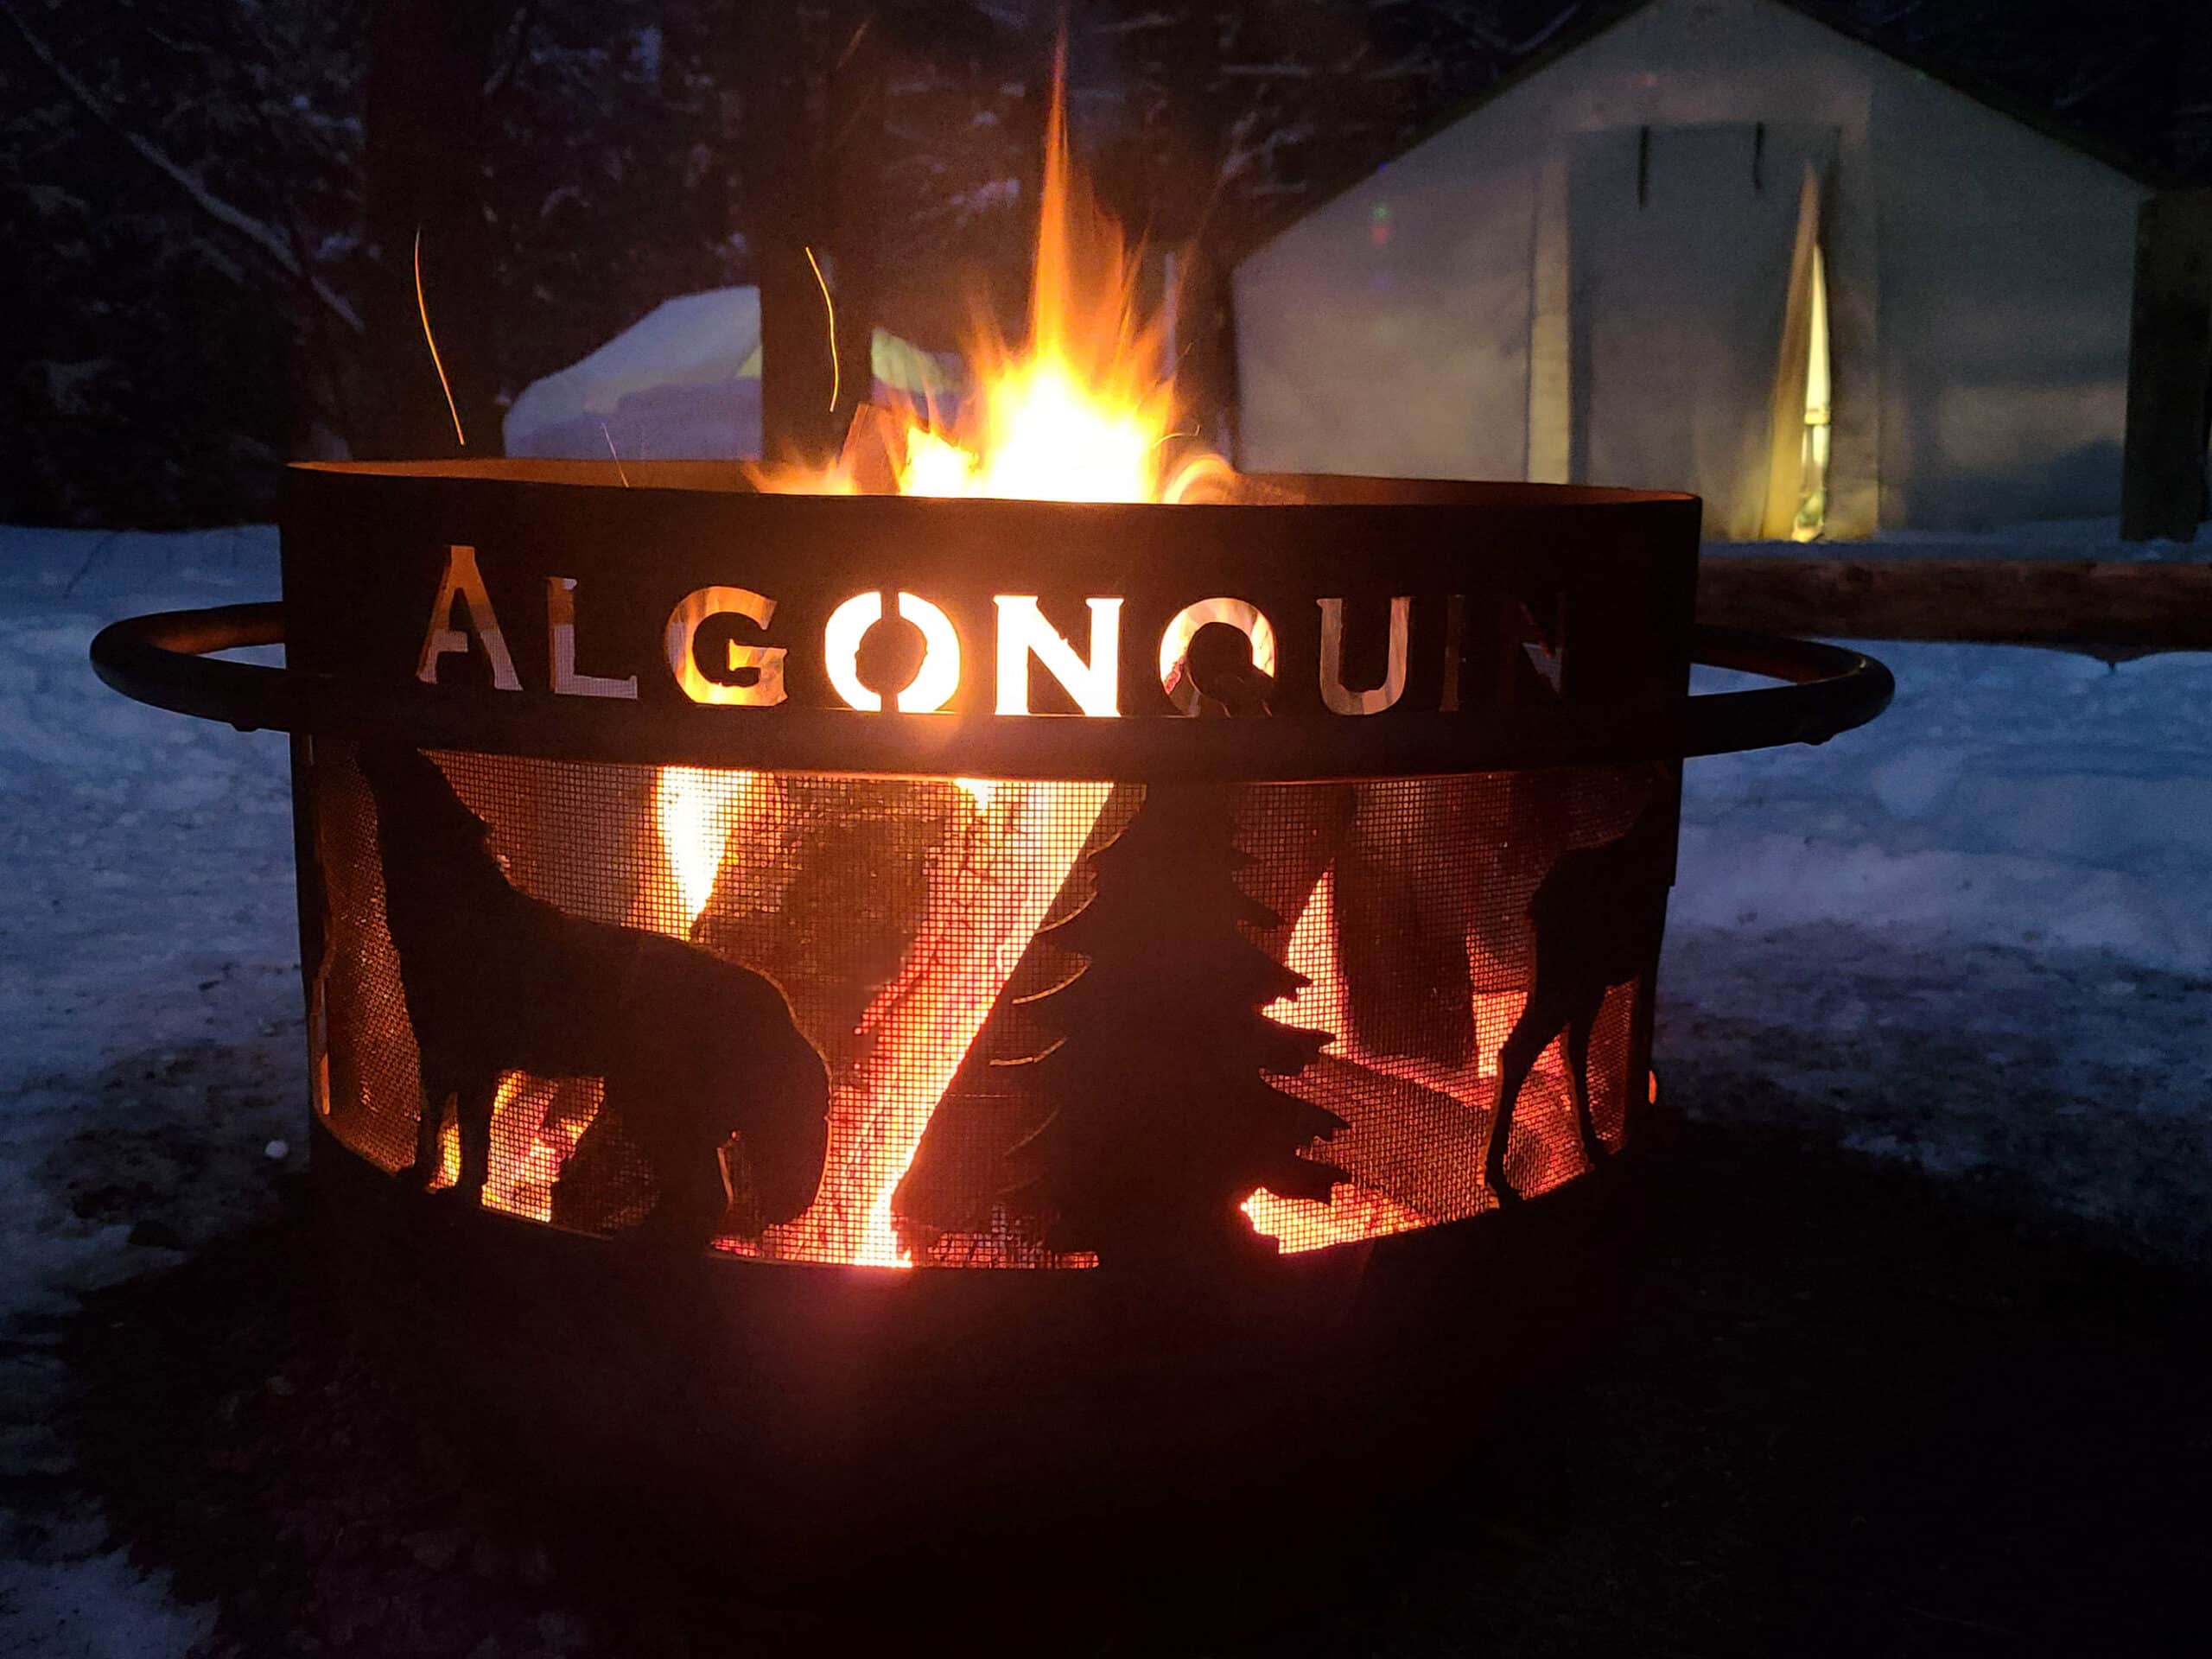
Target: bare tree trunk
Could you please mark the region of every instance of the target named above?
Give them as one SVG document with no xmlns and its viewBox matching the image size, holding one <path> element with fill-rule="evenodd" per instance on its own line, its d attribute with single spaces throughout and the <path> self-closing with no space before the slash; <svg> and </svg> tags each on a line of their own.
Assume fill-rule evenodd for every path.
<svg viewBox="0 0 2212 1659">
<path fill-rule="evenodd" d="M 2192 541 L 2205 514 L 2208 424 L 2212 424 L 2212 189 L 2162 194 L 2144 202 L 2139 215 L 2122 490 L 2122 533 L 2124 539 Z"/>
<path fill-rule="evenodd" d="M 757 5 L 749 10 L 745 32 L 743 133 L 747 207 L 760 299 L 762 355 L 762 457 L 770 461 L 819 463 L 836 452 L 831 411 L 832 364 L 822 291 L 815 267 L 826 246 L 827 218 L 819 187 L 819 143 L 809 99 L 805 16 L 796 5 Z"/>
<path fill-rule="evenodd" d="M 840 0 L 831 41 L 832 58 L 825 99 L 828 134 L 827 174 L 833 205 L 831 248 L 837 323 L 837 394 L 832 434 L 839 442 L 855 409 L 869 397 L 873 382 L 872 340 L 879 308 L 881 276 L 880 244 L 885 216 L 880 188 L 886 144 L 885 88 L 888 56 L 887 31 L 874 0 Z"/>
<path fill-rule="evenodd" d="M 1151 149 L 1157 160 L 1155 200 L 1148 205 L 1174 251 L 1173 308 L 1178 404 L 1205 442 L 1226 454 L 1234 454 L 1236 394 L 1227 264 L 1221 250 L 1218 177 L 1227 143 L 1216 78 L 1218 66 L 1218 18 L 1211 8 L 1193 4 L 1173 23 L 1162 83 L 1164 130 Z"/>
<path fill-rule="evenodd" d="M 365 300 L 360 429 L 352 435 L 356 454 L 375 456 L 439 456 L 456 452 L 456 415 L 469 453 L 499 454 L 497 257 L 486 216 L 483 172 L 489 137 L 486 92 L 496 44 L 510 16 L 509 0 L 447 0 L 429 8 L 397 0 L 376 0 L 370 20 L 365 150 L 368 230 L 378 262 Z M 423 295 L 454 404 L 450 412 L 418 309 L 414 258 L 419 232 Z"/>
</svg>

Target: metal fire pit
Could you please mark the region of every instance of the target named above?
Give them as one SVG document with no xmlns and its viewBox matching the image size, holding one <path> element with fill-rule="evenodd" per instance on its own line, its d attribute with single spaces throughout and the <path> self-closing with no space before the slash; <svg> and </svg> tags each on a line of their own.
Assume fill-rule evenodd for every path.
<svg viewBox="0 0 2212 1659">
<path fill-rule="evenodd" d="M 1699 505 L 1692 499 L 1575 488 L 1315 478 L 1249 480 L 1246 502 L 1177 507 L 756 495 L 714 467 L 498 462 L 299 467 L 283 512 L 283 603 L 141 619 L 110 628 L 92 653 L 109 683 L 144 702 L 291 734 L 318 1175 L 340 1259 L 550 1478 L 787 1551 L 892 1540 L 1037 1501 L 1150 1496 L 1365 1456 L 1392 1433 L 1425 1436 L 1556 1348 L 1602 1263 L 1605 1202 L 1649 1099 L 1652 984 L 1673 864 L 1682 757 L 1834 734 L 1879 711 L 1890 676 L 1853 652 L 1694 627 Z M 1694 659 L 1791 683 L 1691 699 Z M 282 640 L 282 671 L 207 655 Z"/>
</svg>

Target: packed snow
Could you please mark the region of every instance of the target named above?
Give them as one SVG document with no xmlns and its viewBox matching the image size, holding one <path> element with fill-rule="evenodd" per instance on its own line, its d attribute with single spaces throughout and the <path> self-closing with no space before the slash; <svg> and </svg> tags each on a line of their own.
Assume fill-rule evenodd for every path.
<svg viewBox="0 0 2212 1659">
<path fill-rule="evenodd" d="M 1898 676 L 1897 702 L 1881 721 L 1827 744 L 1694 762 L 1662 985 L 1662 1079 L 1688 1111 L 1770 1121 L 2042 1206 L 2097 1217 L 2145 1249 L 2202 1260 L 2212 1194 L 2212 656 L 2163 656 L 2112 664 L 2062 652 L 1919 645 L 1873 647 Z M 276 595 L 276 535 L 257 528 L 173 536 L 0 531 L 0 830 L 10 875 L 0 892 L 0 1428 L 16 1459 L 67 1482 L 66 1449 L 44 1424 L 61 1379 L 48 1354 L 78 1294 L 168 1260 L 255 1212 L 276 1172 L 301 1158 L 303 1070 L 285 741 L 139 708 L 99 685 L 85 658 L 95 627 L 123 614 Z M 129 1576 L 95 1514 L 7 1516 L 0 1643 L 57 1654 L 182 1652 L 206 1623 Z"/>
</svg>

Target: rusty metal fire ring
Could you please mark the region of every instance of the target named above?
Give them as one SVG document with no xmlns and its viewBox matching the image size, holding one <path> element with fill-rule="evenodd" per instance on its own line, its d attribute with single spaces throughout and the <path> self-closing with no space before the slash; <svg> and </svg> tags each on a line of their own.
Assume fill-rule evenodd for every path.
<svg viewBox="0 0 2212 1659">
<path fill-rule="evenodd" d="M 765 719 L 707 707 L 645 709 L 628 703 L 524 702 L 493 690 L 366 680 L 216 659 L 215 652 L 285 644 L 284 605 L 265 602 L 150 614 L 112 623 L 93 639 L 91 660 L 105 683 L 138 702 L 251 730 L 400 738 L 417 747 L 569 760 L 837 772 L 882 776 L 964 775 L 1047 779 L 1326 780 L 1463 773 L 1565 765 L 1631 764 L 1825 741 L 1876 718 L 1894 696 L 1894 677 L 1880 662 L 1843 646 L 1702 626 L 1691 634 L 1695 663 L 1783 681 L 1761 689 L 1607 704 L 1538 706 L 1316 726 L 1258 720 L 1123 721 L 782 709 Z"/>
</svg>

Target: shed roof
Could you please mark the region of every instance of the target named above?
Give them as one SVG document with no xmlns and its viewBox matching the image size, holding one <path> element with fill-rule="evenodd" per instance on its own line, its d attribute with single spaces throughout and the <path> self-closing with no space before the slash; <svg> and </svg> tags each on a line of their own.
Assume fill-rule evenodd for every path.
<svg viewBox="0 0 2212 1659">
<path fill-rule="evenodd" d="M 1984 78 L 1968 74 L 1891 40 L 1821 0 L 1764 0 L 1847 38 L 2152 188 L 2183 188 L 2188 181 L 2123 147 L 2082 130 L 2028 99 Z M 1413 134 L 1385 159 L 1346 170 L 1264 226 L 1238 255 L 1249 254 L 1365 181 L 1380 167 L 1454 127 L 1649 8 L 1659 0 L 1626 0 L 1625 3 L 1601 5 L 1540 51 L 1469 98 L 1456 102 Z"/>
</svg>

